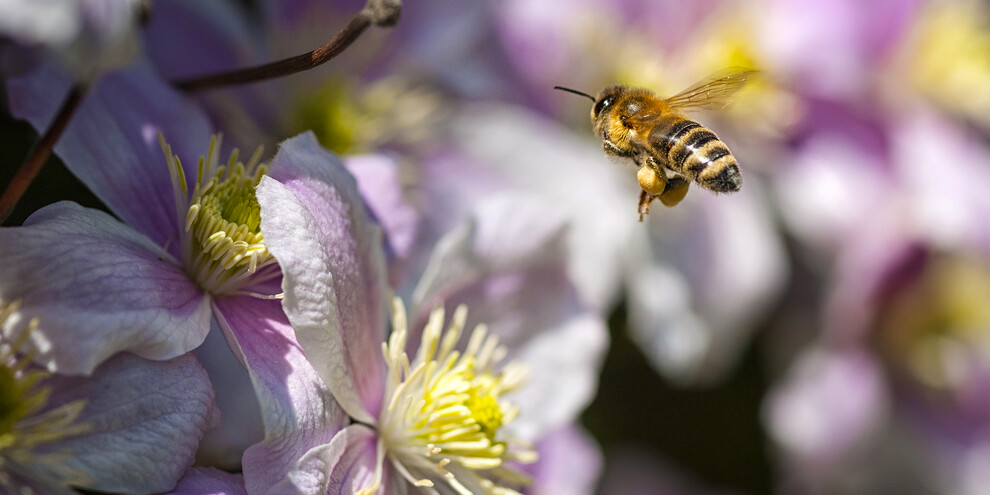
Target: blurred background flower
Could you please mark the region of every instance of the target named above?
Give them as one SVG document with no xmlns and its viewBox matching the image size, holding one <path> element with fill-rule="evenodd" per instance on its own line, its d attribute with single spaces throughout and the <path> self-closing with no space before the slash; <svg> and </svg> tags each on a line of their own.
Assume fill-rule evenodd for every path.
<svg viewBox="0 0 990 495">
<path fill-rule="evenodd" d="M 411 302 L 438 240 L 486 204 L 510 193 L 539 197 L 565 218 L 566 278 L 574 280 L 576 300 L 609 320 L 612 338 L 595 397 L 580 421 L 602 451 L 602 493 L 985 493 L 990 453 L 986 391 L 990 383 L 990 229 L 990 5 L 984 0 L 757 0 L 491 1 L 425 0 L 408 4 L 394 30 L 369 30 L 352 48 L 326 66 L 284 79 L 194 95 L 232 145 L 273 144 L 310 128 L 323 146 L 343 156 L 374 219 L 383 225 L 389 284 Z M 636 222 L 637 184 L 633 165 L 608 159 L 592 132 L 588 101 L 550 89 L 557 84 L 593 93 L 614 82 L 643 86 L 667 97 L 711 74 L 734 66 L 762 72 L 721 111 L 696 115 L 717 133 L 740 162 L 745 184 L 737 194 L 715 196 L 695 186 L 676 208 L 655 207 L 642 224 Z M 143 53 L 165 79 L 178 79 L 292 55 L 317 47 L 364 5 L 362 1 L 270 0 L 216 2 L 158 1 L 143 34 Z M 36 208 L 62 198 L 97 206 L 59 168 L 48 167 L 9 224 L 16 225 Z M 3 163 L 18 163 L 33 137 L 25 124 L 6 118 L 0 122 Z M 548 474 L 546 493 L 582 493 L 592 480 L 562 485 L 552 464 L 531 466 Z M 582 443 L 583 435 L 567 429 L 537 446 L 538 450 Z M 24 38 L 4 30 L 11 43 L 30 45 Z M 582 462 L 597 464 L 594 447 Z"/>
<path fill-rule="evenodd" d="M 0 7 L 0 67 L 4 72 L 17 70 L 45 58 L 54 59 L 78 81 L 89 82 L 105 71 L 121 67 L 133 60 L 139 52 L 138 31 L 140 24 L 149 14 L 149 3 L 139 0 L 60 0 L 41 2 L 26 0 L 2 0 Z"/>
</svg>

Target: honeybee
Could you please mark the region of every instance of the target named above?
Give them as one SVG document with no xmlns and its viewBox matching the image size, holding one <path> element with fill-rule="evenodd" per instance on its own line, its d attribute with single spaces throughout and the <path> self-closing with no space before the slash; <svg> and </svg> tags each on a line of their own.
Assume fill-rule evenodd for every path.
<svg viewBox="0 0 990 495">
<path fill-rule="evenodd" d="M 757 72 L 749 70 L 734 70 L 702 81 L 670 98 L 664 99 L 645 89 L 620 85 L 607 87 L 596 96 L 560 86 L 554 88 L 587 97 L 594 102 L 591 112 L 591 117 L 596 135 L 602 139 L 604 151 L 609 155 L 630 158 L 639 166 L 637 178 L 642 190 L 638 204 L 639 220 L 649 213 L 650 202 L 657 199 L 668 208 L 677 204 L 685 197 L 691 180 L 715 193 L 734 192 L 740 190 L 742 179 L 737 162 L 726 146 L 713 132 L 683 115 L 684 111 L 720 107 Z"/>
</svg>

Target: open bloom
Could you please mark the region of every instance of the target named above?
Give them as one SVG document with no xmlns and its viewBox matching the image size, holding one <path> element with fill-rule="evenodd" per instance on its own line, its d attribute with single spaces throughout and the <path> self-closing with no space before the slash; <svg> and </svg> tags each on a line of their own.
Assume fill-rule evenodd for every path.
<svg viewBox="0 0 990 495">
<path fill-rule="evenodd" d="M 208 332 L 212 314 L 266 304 L 279 314 L 279 301 L 265 299 L 277 292 L 278 268 L 258 229 L 261 214 L 253 189 L 266 167 L 254 156 L 243 165 L 234 151 L 228 160 L 220 160 L 220 144 L 213 141 L 192 172 L 184 164 L 194 164 L 193 143 L 207 144 L 210 127 L 198 109 L 148 72 L 132 70 L 106 76 L 79 110 L 55 149 L 66 164 L 123 222 L 104 213 L 69 203 L 58 203 L 39 210 L 21 226 L 0 229 L 0 253 L 8 263 L 0 288 L 0 296 L 16 295 L 24 300 L 17 313 L 29 317 L 44 314 L 51 347 L 37 358 L 55 372 L 90 373 L 101 361 L 122 350 L 150 359 L 169 359 L 199 347 Z M 47 65 L 31 76 L 9 83 L 15 113 L 43 129 L 54 110 L 50 96 L 68 82 Z M 159 144 L 159 135 L 165 136 L 172 145 Z"/>
<path fill-rule="evenodd" d="M 304 402 L 319 401 L 320 379 L 302 356 L 278 299 L 280 273 L 259 232 L 260 217 L 271 214 L 254 199 L 254 188 L 265 168 L 255 156 L 242 165 L 234 154 L 222 161 L 218 142 L 192 167 L 211 134 L 205 117 L 196 106 L 146 70 L 136 68 L 105 75 L 83 103 L 54 150 L 68 166 L 120 219 L 64 201 L 35 212 L 21 227 L 0 228 L 0 254 L 6 262 L 0 285 L 0 297 L 23 297 L 17 317 L 45 316 L 44 335 L 52 344 L 38 353 L 36 361 L 59 373 L 90 374 L 102 362 L 122 350 L 152 360 L 168 360 L 200 347 L 215 321 L 229 347 L 240 364 L 265 373 L 251 373 L 251 383 L 267 398 L 290 395 Z M 15 113 L 42 129 L 55 110 L 50 95 L 63 91 L 68 82 L 47 65 L 26 78 L 8 82 Z M 224 465 L 237 464 L 244 448 L 258 440 L 244 433 L 222 452 Z M 262 408 L 262 421 L 288 425 L 304 420 L 289 410 Z M 306 410 L 321 427 L 343 420 L 318 404 Z M 224 416 L 234 420 L 247 416 L 245 410 L 220 406 Z M 254 451 L 262 456 L 274 446 L 263 442 Z M 301 384 L 288 391 L 283 383 L 297 377 Z M 204 366 L 212 367 L 215 360 L 203 359 Z M 158 133 L 168 140 L 164 151 Z"/>
<path fill-rule="evenodd" d="M 328 387 L 324 404 L 338 404 L 357 423 L 333 428 L 305 424 L 273 433 L 267 424 L 269 443 L 294 446 L 276 453 L 267 464 L 253 464 L 251 449 L 245 456 L 245 483 L 248 493 L 404 492 L 409 486 L 432 487 L 441 492 L 490 493 L 521 486 L 526 477 L 515 463 L 534 459 L 529 443 L 571 422 L 592 393 L 605 335 L 603 322 L 580 303 L 561 262 L 563 223 L 542 204 L 515 198 L 483 202 L 474 218 L 441 241 L 415 294 L 410 319 L 397 303 L 390 337 L 386 339 L 386 291 L 381 232 L 365 218 L 366 212 L 354 182 L 337 159 L 306 133 L 282 145 L 297 152 L 276 157 L 270 177 L 263 178 L 258 189 L 259 202 L 266 208 L 295 213 L 262 216 L 262 232 L 283 270 L 284 307 L 309 361 Z M 466 310 L 458 309 L 446 331 L 440 302 L 472 306 L 472 318 L 489 319 L 489 327 L 472 325 Z M 303 413 L 313 405 L 295 402 L 278 406 Z M 459 338 L 464 329 L 474 327 L 470 337 Z M 502 363 L 523 362 L 529 370 L 528 376 L 519 365 Z"/>
<path fill-rule="evenodd" d="M 210 423 L 214 411 L 212 390 L 205 372 L 191 355 L 186 355 L 167 361 L 148 361 L 122 353 L 97 368 L 90 378 L 73 378 L 55 375 L 31 365 L 31 352 L 24 352 L 25 343 L 37 339 L 38 319 L 25 322 L 14 315 L 18 303 L 0 306 L 0 323 L 7 323 L 0 345 L 0 491 L 11 493 L 71 494 L 77 488 L 119 493 L 149 493 L 171 489 L 192 461 L 199 440 Z"/>
<path fill-rule="evenodd" d="M 803 352 L 787 378 L 769 393 L 766 411 L 767 429 L 780 447 L 786 469 L 785 480 L 796 494 L 805 492 L 809 486 L 830 488 L 833 493 L 855 483 L 884 493 L 919 486 L 938 493 L 979 493 L 986 485 L 981 469 L 988 443 L 984 432 L 990 423 L 990 405 L 987 401 L 990 315 L 985 304 L 990 295 L 990 233 L 984 220 L 990 210 L 985 191 L 990 187 L 990 155 L 980 141 L 946 119 L 924 112 L 913 112 L 882 129 L 885 146 L 862 162 L 874 179 L 860 185 L 868 196 L 870 216 L 834 216 L 840 235 L 827 246 L 837 254 L 824 314 L 822 341 Z M 847 167 L 821 158 L 800 165 L 809 176 L 836 176 Z M 855 146 L 833 136 L 834 145 Z M 940 173 L 931 175 L 933 165 Z M 821 181 L 818 186 L 833 189 Z"/>
</svg>

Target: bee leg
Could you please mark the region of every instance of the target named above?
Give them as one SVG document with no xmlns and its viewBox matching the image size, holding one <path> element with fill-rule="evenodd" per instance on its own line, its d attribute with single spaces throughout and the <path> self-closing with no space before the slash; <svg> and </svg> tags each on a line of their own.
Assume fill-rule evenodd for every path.
<svg viewBox="0 0 990 495">
<path fill-rule="evenodd" d="M 668 207 L 676 206 L 685 196 L 688 190 L 690 182 L 682 177 L 675 177 L 667 179 L 665 188 L 659 196 L 661 203 Z"/>
<path fill-rule="evenodd" d="M 649 193 L 645 191 L 641 191 L 638 207 L 639 218 L 639 222 L 643 222 L 643 217 L 649 213 L 649 208 L 650 204 L 657 196 L 650 195 Z"/>
<path fill-rule="evenodd" d="M 603 141 L 603 148 L 606 154 L 613 156 L 624 157 L 633 157 L 634 153 L 630 151 L 621 149 L 607 139 Z"/>
</svg>

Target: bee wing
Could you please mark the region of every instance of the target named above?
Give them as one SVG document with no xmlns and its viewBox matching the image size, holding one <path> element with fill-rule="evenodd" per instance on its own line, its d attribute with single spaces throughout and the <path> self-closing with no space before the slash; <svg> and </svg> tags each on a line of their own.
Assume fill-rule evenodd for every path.
<svg viewBox="0 0 990 495">
<path fill-rule="evenodd" d="M 746 82 L 758 74 L 758 71 L 745 69 L 730 69 L 712 76 L 698 83 L 666 100 L 667 104 L 674 109 L 692 109 L 723 108 L 728 102 L 729 98 L 744 86 Z"/>
</svg>

